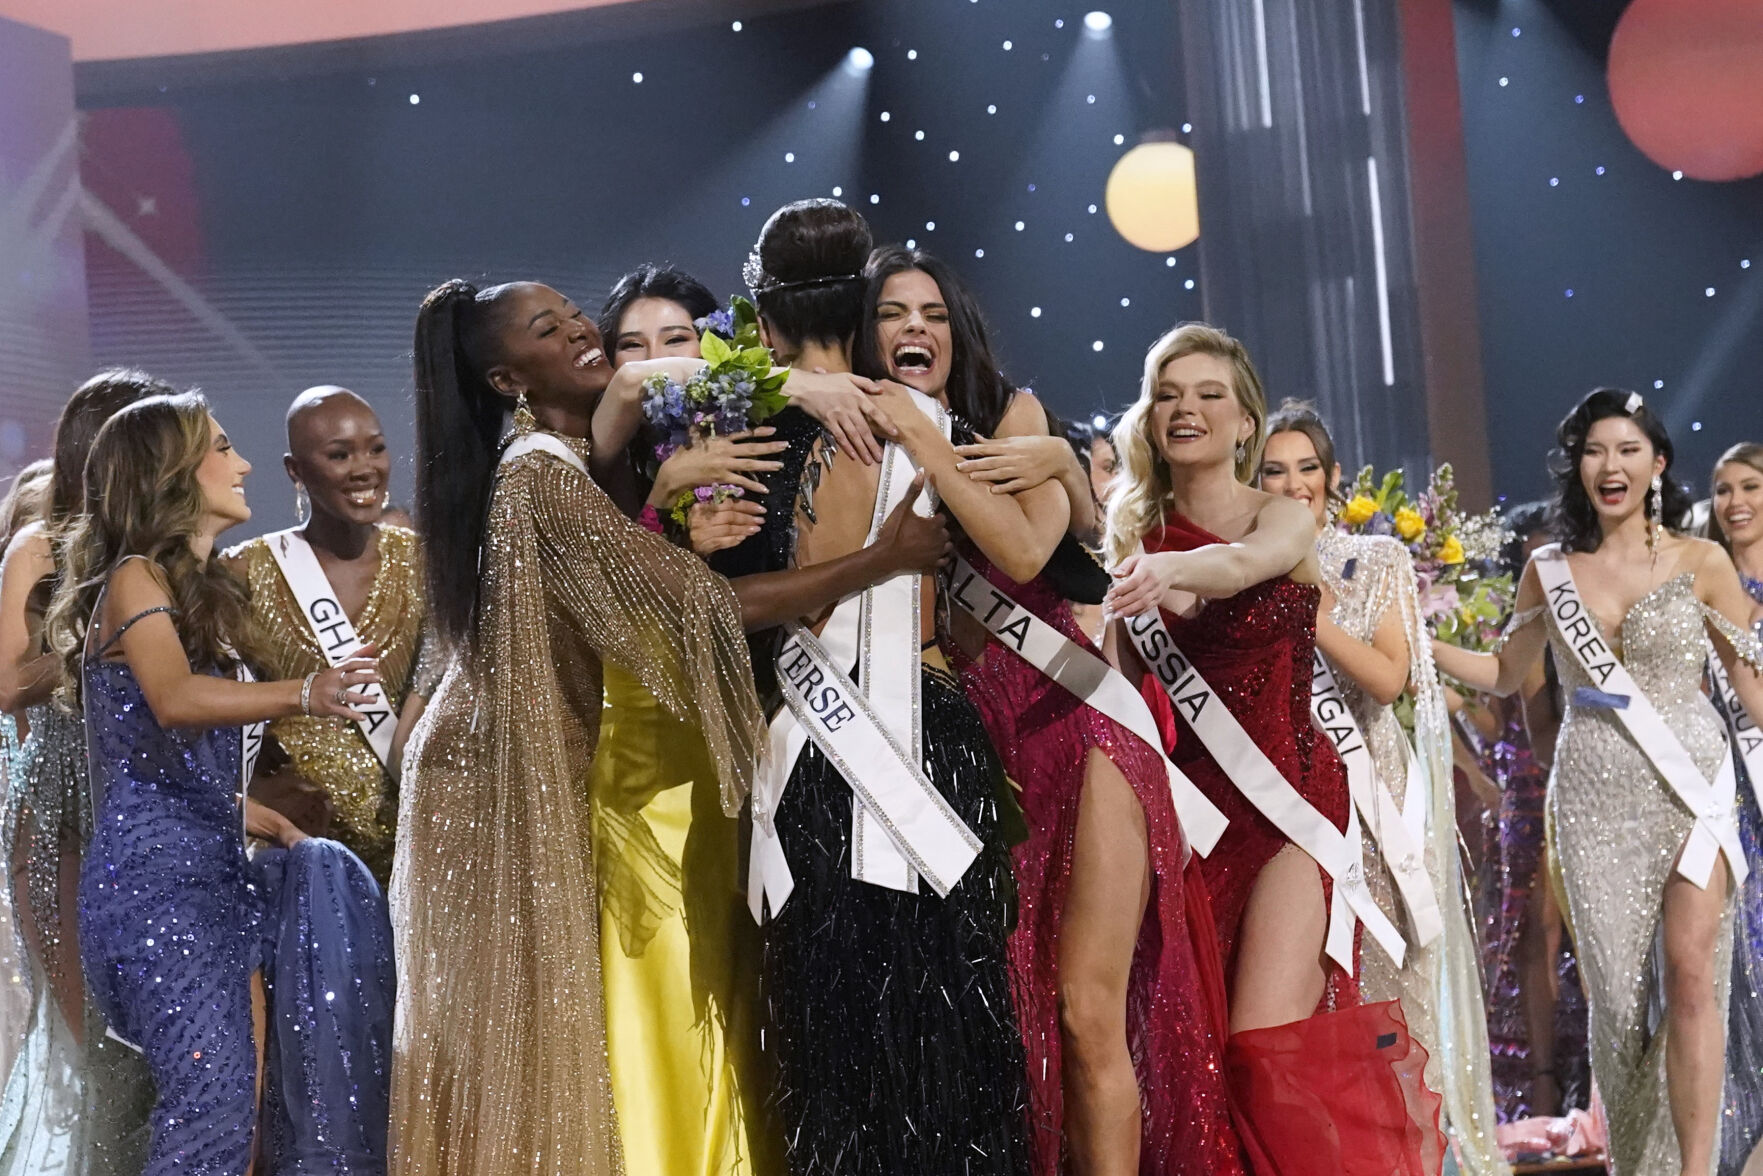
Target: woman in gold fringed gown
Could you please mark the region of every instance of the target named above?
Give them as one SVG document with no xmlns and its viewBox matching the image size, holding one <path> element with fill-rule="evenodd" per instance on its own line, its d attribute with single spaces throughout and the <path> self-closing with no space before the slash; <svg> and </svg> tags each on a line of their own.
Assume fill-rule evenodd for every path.
<svg viewBox="0 0 1763 1176">
<path fill-rule="evenodd" d="M 1341 693 L 1362 733 L 1379 778 L 1394 799 L 1406 797 L 1409 757 L 1417 754 L 1429 796 L 1421 795 L 1424 865 L 1442 917 L 1443 932 L 1422 946 L 1396 888 L 1392 864 L 1375 841 L 1369 820 L 1363 827 L 1366 881 L 1376 901 L 1404 930 L 1408 942 L 1401 966 L 1377 947 L 1364 952 L 1360 981 L 1367 1000 L 1400 1000 L 1413 1037 L 1427 1050 L 1426 1085 L 1442 1093 L 1444 1120 L 1463 1172 L 1471 1176 L 1508 1176 L 1511 1170 L 1498 1147 L 1478 946 L 1466 904 L 1458 855 L 1448 715 L 1418 599 L 1416 573 L 1407 549 L 1395 537 L 1341 534 L 1329 521 L 1327 503 L 1339 500 L 1340 470 L 1327 426 L 1308 404 L 1288 399 L 1270 418 L 1260 477 L 1262 489 L 1306 502 L 1317 518 L 1319 564 L 1334 600 L 1319 616 L 1317 645 L 1334 668 Z M 1392 704 L 1405 689 L 1413 694 L 1414 740 L 1412 746 Z"/>
<path fill-rule="evenodd" d="M 749 787 L 764 732 L 734 592 L 695 557 L 625 519 L 585 472 L 592 411 L 613 379 L 596 327 L 555 290 L 524 282 L 480 291 L 457 280 L 430 293 L 419 316 L 415 340 L 420 502 L 433 624 L 457 652 L 407 750 L 392 893 L 400 972 L 392 1099 L 391 1171 L 402 1176 L 596 1176 L 624 1171 L 610 1079 L 601 980 L 598 897 L 590 834 L 588 787 L 601 718 L 603 658 L 636 677 L 674 716 L 697 722 L 729 812 Z M 503 419 L 515 407 L 514 456 L 503 458 Z"/>
</svg>

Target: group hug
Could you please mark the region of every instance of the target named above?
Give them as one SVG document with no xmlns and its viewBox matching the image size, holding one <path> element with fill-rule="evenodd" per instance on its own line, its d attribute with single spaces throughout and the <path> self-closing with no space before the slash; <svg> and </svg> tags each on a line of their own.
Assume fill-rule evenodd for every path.
<svg viewBox="0 0 1763 1176">
<path fill-rule="evenodd" d="M 874 241 L 864 217 L 834 199 L 791 202 L 766 220 L 732 307 L 677 268 L 640 266 L 589 311 L 543 283 L 445 281 L 415 312 L 413 510 L 393 504 L 393 458 L 375 404 L 342 386 L 308 388 L 288 406 L 283 481 L 261 469 L 276 445 L 227 433 L 229 403 L 128 368 L 101 371 L 68 399 L 48 457 L 20 473 L 0 510 L 0 710 L 6 713 L 4 846 L 17 991 L 0 1119 L 0 1176 L 386 1176 L 1174 1176 L 1500 1176 L 1497 1093 L 1505 981 L 1522 973 L 1548 1027 L 1567 957 L 1613 1174 L 1739 1176 L 1763 1132 L 1763 1072 L 1727 1064 L 1763 953 L 1756 781 L 1763 778 L 1763 445 L 1735 444 L 1714 470 L 1700 526 L 1659 413 L 1639 394 L 1601 387 L 1562 418 L 1552 451 L 1553 501 L 1505 544 L 1516 600 L 1487 649 L 1449 640 L 1402 536 L 1337 525 L 1359 508 L 1321 415 L 1261 381 L 1245 344 L 1214 325 L 1179 323 L 1149 345 L 1138 395 L 1109 433 L 1068 426 L 1003 372 L 975 297 L 936 256 Z M 1533 833 L 1504 859 L 1511 910 L 1485 917 L 1459 843 L 1459 793 L 1472 776 Z M 1563 1110 L 1552 1029 L 1531 1032 L 1525 1105 Z M 254 497 L 294 494 L 299 525 L 246 540 Z M 1519 928 L 1548 947 L 1511 954 Z"/>
</svg>

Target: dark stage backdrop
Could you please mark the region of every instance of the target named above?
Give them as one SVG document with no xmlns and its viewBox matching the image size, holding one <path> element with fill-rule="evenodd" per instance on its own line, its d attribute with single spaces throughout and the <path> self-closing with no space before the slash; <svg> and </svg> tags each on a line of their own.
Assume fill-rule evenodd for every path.
<svg viewBox="0 0 1763 1176">
<path fill-rule="evenodd" d="M 1515 499 L 1540 497 L 1549 489 L 1544 464 L 1555 424 L 1582 394 L 1603 383 L 1636 389 L 1663 410 L 1677 447 L 1680 475 L 1706 497 L 1711 463 L 1726 446 L 1740 440 L 1763 440 L 1763 179 L 1717 184 L 1675 179 L 1633 147 L 1616 121 L 1605 79 L 1605 55 L 1624 4 L 1605 0 L 1457 0 L 1456 13 L 1492 461 L 1496 488 Z"/>
<path fill-rule="evenodd" d="M 348 384 L 379 406 L 400 459 L 394 497 L 410 491 L 410 325 L 423 292 L 451 275 L 543 278 L 594 311 L 617 274 L 640 261 L 674 261 L 728 293 L 766 215 L 790 198 L 837 194 L 869 216 L 880 241 L 912 240 L 945 256 L 969 278 L 986 308 L 1010 376 L 1034 386 L 1060 414 L 1084 417 L 1131 402 L 1146 345 L 1169 324 L 1200 313 L 1192 248 L 1169 256 L 1138 251 L 1115 234 L 1101 206 L 1109 168 L 1148 131 L 1182 126 L 1174 10 L 1166 4 L 1116 4 L 1111 37 L 1086 35 L 1080 9 L 1042 1 L 875 0 L 770 11 L 692 4 L 685 19 L 639 24 L 617 8 L 454 34 L 80 68 L 94 355 L 99 362 L 130 362 L 205 388 L 259 474 L 250 485 L 259 527 L 291 522 L 293 496 L 279 467 L 282 410 L 295 392 L 315 382 Z M 845 54 L 856 45 L 874 54 L 871 70 L 852 69 Z"/>
</svg>

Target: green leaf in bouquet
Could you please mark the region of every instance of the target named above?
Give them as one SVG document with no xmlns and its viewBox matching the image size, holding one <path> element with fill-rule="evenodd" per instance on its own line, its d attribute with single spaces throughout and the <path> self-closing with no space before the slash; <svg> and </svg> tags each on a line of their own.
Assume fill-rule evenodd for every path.
<svg viewBox="0 0 1763 1176">
<path fill-rule="evenodd" d="M 730 347 L 725 341 L 710 331 L 705 331 L 701 337 L 701 356 L 713 368 L 728 361 L 732 354 Z"/>
</svg>

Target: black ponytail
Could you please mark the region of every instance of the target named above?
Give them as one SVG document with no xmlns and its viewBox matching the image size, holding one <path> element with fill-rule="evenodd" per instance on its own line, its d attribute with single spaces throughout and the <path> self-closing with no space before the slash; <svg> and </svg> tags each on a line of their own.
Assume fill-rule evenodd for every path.
<svg viewBox="0 0 1763 1176">
<path fill-rule="evenodd" d="M 414 379 L 416 398 L 416 494 L 423 537 L 429 612 L 441 637 L 453 644 L 470 639 L 477 605 L 479 556 L 506 405 L 483 376 L 494 349 L 491 306 L 505 287 L 481 291 L 465 280 L 453 279 L 427 294 L 418 313 L 414 341 Z"/>
</svg>

